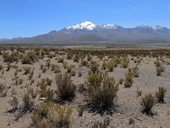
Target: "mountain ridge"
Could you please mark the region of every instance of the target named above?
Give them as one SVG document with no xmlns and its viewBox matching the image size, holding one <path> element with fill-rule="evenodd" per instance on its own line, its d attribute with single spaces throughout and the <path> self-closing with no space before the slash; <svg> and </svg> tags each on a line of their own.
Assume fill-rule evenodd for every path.
<svg viewBox="0 0 170 128">
<path fill-rule="evenodd" d="M 98 25 L 93 23 L 89 21 L 85 21 L 78 24 L 75 24 L 64 28 L 58 31 L 54 30 L 49 32 L 48 33 L 27 38 L 16 38 L 12 39 L 0 40 L 0 43 L 30 43 L 34 44 L 35 43 L 39 44 L 43 43 L 50 44 L 59 44 L 66 43 L 70 44 L 75 43 L 126 43 L 124 44 L 129 43 L 135 44 L 142 43 L 166 43 L 164 44 L 170 43 L 170 29 L 166 27 L 164 27 L 157 25 L 154 26 L 142 25 L 130 28 L 126 28 L 116 24 L 106 24 Z"/>
</svg>

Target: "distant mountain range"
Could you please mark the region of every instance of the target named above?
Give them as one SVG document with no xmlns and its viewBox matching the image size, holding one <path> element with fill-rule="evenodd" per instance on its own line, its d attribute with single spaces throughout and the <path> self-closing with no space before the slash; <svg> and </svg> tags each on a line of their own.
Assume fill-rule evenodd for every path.
<svg viewBox="0 0 170 128">
<path fill-rule="evenodd" d="M 46 34 L 44 34 L 32 37 L 26 38 L 3 39 L 0 40 L 0 43 L 9 43 L 34 44 L 77 44 L 82 43 L 80 44 L 93 43 L 108 43 L 121 44 L 119 43 L 126 44 L 134 44 L 138 43 L 143 44 L 170 44 L 170 29 L 166 27 L 156 26 L 139 26 L 132 28 L 127 28 L 114 24 L 109 24 L 97 25 L 89 21 L 84 21 L 86 22 L 81 22 L 80 24 L 76 24 L 62 29 L 63 30 L 56 31 L 52 31 Z"/>
</svg>

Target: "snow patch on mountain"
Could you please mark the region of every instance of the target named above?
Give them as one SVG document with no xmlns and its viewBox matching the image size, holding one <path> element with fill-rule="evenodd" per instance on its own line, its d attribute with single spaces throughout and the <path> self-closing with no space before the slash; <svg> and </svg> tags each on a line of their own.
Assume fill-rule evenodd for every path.
<svg viewBox="0 0 170 128">
<path fill-rule="evenodd" d="M 108 31 L 113 30 L 115 30 L 121 28 L 127 29 L 123 27 L 116 24 L 109 24 L 97 25 L 89 21 L 84 21 L 86 22 L 82 22 L 79 24 L 72 25 L 64 29 L 69 30 L 74 30 L 72 31 L 77 30 L 85 30 L 89 31 L 98 30 L 96 31 L 101 30 L 110 30 Z M 153 26 L 145 25 L 141 25 L 133 28 L 136 29 L 148 30 L 153 31 L 161 31 L 168 30 L 168 28 L 157 25 Z"/>
<path fill-rule="evenodd" d="M 114 24 L 116 25 L 112 24 L 103 24 L 105 25 L 101 25 L 100 27 L 106 29 L 116 29 L 120 27 L 121 26 Z"/>
<path fill-rule="evenodd" d="M 73 25 L 66 28 L 69 29 L 73 29 L 74 30 L 79 29 L 83 30 L 81 29 L 93 30 L 96 26 L 96 25 L 89 21 L 84 21 L 86 22 L 82 22 L 79 24 Z"/>
</svg>

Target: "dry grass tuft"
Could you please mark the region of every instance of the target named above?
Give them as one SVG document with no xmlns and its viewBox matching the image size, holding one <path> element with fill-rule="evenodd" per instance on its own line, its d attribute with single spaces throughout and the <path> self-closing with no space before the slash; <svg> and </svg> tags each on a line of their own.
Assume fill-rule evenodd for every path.
<svg viewBox="0 0 170 128">
<path fill-rule="evenodd" d="M 86 87 L 87 85 L 87 90 L 85 94 L 86 99 L 87 101 L 87 105 L 90 109 L 90 111 L 93 111 L 102 114 L 104 114 L 104 112 L 111 113 L 112 113 L 113 108 L 114 110 L 115 103 L 117 99 L 118 85 L 115 85 L 115 81 L 114 78 L 110 78 L 106 75 L 102 75 L 101 73 L 97 74 L 92 74 L 87 78 Z"/>
<path fill-rule="evenodd" d="M 76 86 L 72 83 L 71 76 L 69 74 L 65 74 L 61 75 L 63 74 L 58 74 L 56 77 L 57 91 L 56 90 L 57 99 L 62 102 L 67 101 L 72 101 L 76 95 Z"/>
</svg>

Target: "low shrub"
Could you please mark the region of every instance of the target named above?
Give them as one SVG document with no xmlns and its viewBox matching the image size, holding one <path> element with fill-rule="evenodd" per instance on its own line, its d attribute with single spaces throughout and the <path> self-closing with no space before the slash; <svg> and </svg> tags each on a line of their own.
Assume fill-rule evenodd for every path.
<svg viewBox="0 0 170 128">
<path fill-rule="evenodd" d="M 26 75 L 30 73 L 31 71 L 31 67 L 23 67 L 24 71 L 24 75 Z"/>
<path fill-rule="evenodd" d="M 164 99 L 166 91 L 167 90 L 163 87 L 159 87 L 158 91 L 156 91 L 156 94 L 155 94 L 157 102 L 160 103 L 164 103 Z"/>
<path fill-rule="evenodd" d="M 92 61 L 90 67 L 92 72 L 94 73 L 98 71 L 98 65 L 96 61 Z"/>
<path fill-rule="evenodd" d="M 44 97 L 42 98 L 46 98 L 46 100 L 53 100 L 54 98 L 54 91 L 52 89 L 48 88 L 48 86 L 46 82 L 46 79 L 42 79 L 42 81 L 38 83 L 37 87 L 38 85 L 40 89 L 39 93 L 41 98 Z"/>
<path fill-rule="evenodd" d="M 131 69 L 129 69 L 127 74 L 125 76 L 124 87 L 128 88 L 132 86 L 133 82 L 133 73 Z"/>
<path fill-rule="evenodd" d="M 153 115 L 152 110 L 151 110 L 155 103 L 155 99 L 153 95 L 150 93 L 146 95 L 142 98 L 141 104 L 143 109 L 142 112 L 148 114 L 149 115 Z"/>
<path fill-rule="evenodd" d="M 142 89 L 141 91 L 138 87 L 136 91 L 137 92 L 137 96 L 141 96 L 142 94 Z"/>
<path fill-rule="evenodd" d="M 4 84 L 0 83 L 0 96 L 3 97 L 5 96 L 3 95 L 7 95 L 3 93 L 7 93 L 4 91 L 6 90 L 6 86 Z"/>
<path fill-rule="evenodd" d="M 123 84 L 124 79 L 122 78 L 120 79 L 119 80 L 119 84 Z"/>
<path fill-rule="evenodd" d="M 114 78 L 109 78 L 108 75 L 93 74 L 93 76 L 89 76 L 87 79 L 86 86 L 87 86 L 87 90 L 85 94 L 86 99 L 87 101 L 87 105 L 90 109 L 90 111 L 96 111 L 98 113 L 103 114 L 105 112 L 112 113 L 112 111 L 114 108 L 117 97 L 118 87 L 118 85 L 115 85 L 115 81 Z"/>
<path fill-rule="evenodd" d="M 72 82 L 70 74 L 65 74 L 61 75 L 63 74 L 58 74 L 56 77 L 57 91 L 56 90 L 57 99 L 62 102 L 66 101 L 70 101 L 73 100 L 76 95 L 76 87 Z"/>
<path fill-rule="evenodd" d="M 37 128 L 41 128 L 43 127 L 38 127 L 42 125 L 42 123 L 43 121 L 46 127 L 47 125 L 47 128 L 51 127 L 54 128 L 52 127 L 61 128 L 70 128 L 71 126 L 72 121 L 71 118 L 72 113 L 73 109 L 68 106 L 64 106 L 52 103 L 49 102 L 49 103 L 42 104 L 34 111 L 32 116 L 31 119 L 32 117 L 33 126 L 35 126 Z M 45 119 L 47 120 L 44 120 Z"/>
<path fill-rule="evenodd" d="M 107 67 L 110 72 L 112 72 L 114 67 L 114 64 L 112 60 L 111 60 L 107 63 Z"/>
<path fill-rule="evenodd" d="M 33 109 L 34 102 L 31 97 L 29 93 L 28 92 L 24 94 L 22 98 L 23 104 L 23 112 L 30 111 L 34 110 Z"/>
<path fill-rule="evenodd" d="M 18 108 L 18 104 L 19 102 L 17 97 L 13 96 L 11 100 L 8 101 L 8 102 L 11 106 L 12 107 L 11 111 L 16 111 Z"/>
<path fill-rule="evenodd" d="M 110 120 L 111 119 L 107 118 L 106 119 L 105 118 L 103 122 L 98 122 L 94 123 L 94 125 L 90 128 L 108 128 L 108 127 L 110 124 Z"/>
</svg>

